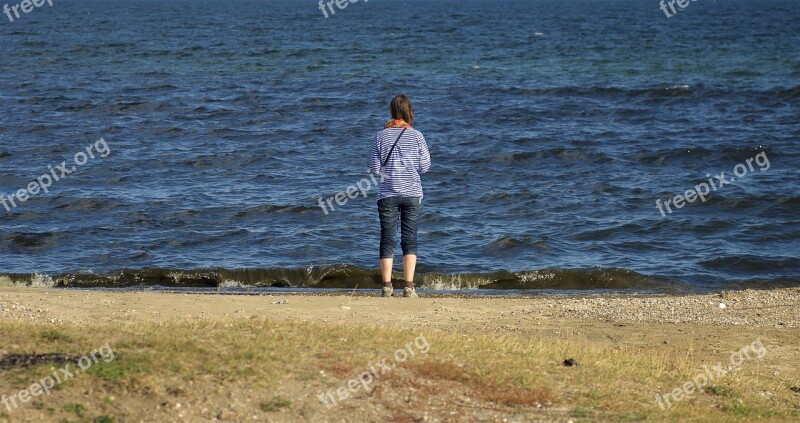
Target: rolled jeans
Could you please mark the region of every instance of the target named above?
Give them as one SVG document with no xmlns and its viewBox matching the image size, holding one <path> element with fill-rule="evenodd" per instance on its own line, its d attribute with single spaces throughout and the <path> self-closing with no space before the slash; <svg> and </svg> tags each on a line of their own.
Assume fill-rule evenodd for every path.
<svg viewBox="0 0 800 423">
<path fill-rule="evenodd" d="M 393 258 L 399 219 L 401 227 L 401 247 L 404 255 L 417 254 L 417 234 L 418 222 L 423 203 L 421 197 L 389 197 L 377 201 L 381 228 L 380 255 L 381 259 Z"/>
</svg>

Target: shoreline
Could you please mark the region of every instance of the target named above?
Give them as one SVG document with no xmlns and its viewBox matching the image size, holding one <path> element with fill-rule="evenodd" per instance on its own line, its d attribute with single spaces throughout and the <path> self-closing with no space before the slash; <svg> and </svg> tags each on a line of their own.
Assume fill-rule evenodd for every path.
<svg viewBox="0 0 800 423">
<path fill-rule="evenodd" d="M 567 295 L 555 293 L 551 295 L 488 296 L 463 294 L 441 294 L 427 295 L 422 291 L 420 300 L 399 298 L 381 299 L 377 290 L 352 291 L 346 294 L 342 292 L 180 292 L 172 291 L 41 288 L 22 288 L 17 287 L 0 290 L 0 307 L 5 303 L 12 305 L 0 308 L 0 319 L 18 316 L 8 310 L 43 310 L 34 322 L 44 318 L 61 322 L 81 323 L 91 311 L 105 310 L 113 316 L 122 314 L 142 318 L 146 316 L 116 309 L 111 305 L 130 306 L 175 318 L 179 317 L 175 309 L 197 318 L 222 318 L 232 315 L 232 308 L 249 306 L 252 312 L 261 312 L 273 318 L 287 318 L 287 313 L 305 311 L 309 320 L 323 319 L 315 310 L 328 310 L 334 305 L 342 306 L 364 304 L 367 308 L 363 312 L 373 312 L 384 307 L 395 312 L 408 311 L 421 314 L 429 314 L 435 305 L 453 307 L 466 316 L 475 307 L 501 314 L 508 310 L 515 310 L 543 318 L 665 323 L 704 323 L 728 326 L 742 325 L 793 328 L 800 327 L 800 315 L 793 312 L 800 304 L 800 288 L 787 288 L 764 290 L 725 291 L 720 293 L 686 294 L 628 294 L 620 293 L 591 295 L 583 294 Z M 101 303 L 79 304 L 81 298 L 101 298 Z M 76 307 L 64 307 L 60 301 L 77 302 Z M 293 300 L 286 304 L 271 304 L 283 298 Z M 201 310 L 192 304 L 202 304 Z M 182 300 L 173 303 L 174 297 Z"/>
<path fill-rule="evenodd" d="M 245 268 L 241 269 L 209 268 L 184 269 L 166 268 L 121 269 L 99 273 L 65 272 L 47 274 L 33 273 L 0 273 L 0 287 L 90 288 L 135 289 L 142 287 L 163 289 L 330 289 L 335 290 L 378 289 L 382 287 L 380 274 L 376 269 L 341 263 L 337 264 L 299 267 Z M 724 279 L 720 276 L 710 278 L 697 276 L 678 275 L 671 277 L 646 274 L 623 268 L 543 268 L 537 269 L 448 272 L 428 269 L 416 272 L 415 279 L 418 289 L 437 291 L 525 291 L 586 292 L 603 291 L 639 293 L 688 294 L 750 289 L 779 289 L 800 287 L 800 278 L 771 275 L 746 279 Z M 392 281 L 399 287 L 404 285 L 402 273 L 394 272 Z"/>
</svg>

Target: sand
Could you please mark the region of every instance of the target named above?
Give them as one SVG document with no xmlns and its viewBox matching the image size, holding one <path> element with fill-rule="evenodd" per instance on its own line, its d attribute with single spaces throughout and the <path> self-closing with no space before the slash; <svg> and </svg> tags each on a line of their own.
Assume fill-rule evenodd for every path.
<svg viewBox="0 0 800 423">
<path fill-rule="evenodd" d="M 571 296 L 543 296 L 524 298 L 449 297 L 443 296 L 416 299 L 394 298 L 386 299 L 378 298 L 378 292 L 353 295 L 319 295 L 287 294 L 252 295 L 185 294 L 138 291 L 103 291 L 15 288 L 4 288 L 0 295 L 0 319 L 21 320 L 43 323 L 69 323 L 89 325 L 97 321 L 148 321 L 241 318 L 263 317 L 327 323 L 386 325 L 404 328 L 431 328 L 448 331 L 475 332 L 513 332 L 540 331 L 548 328 L 588 326 L 599 329 L 613 331 L 622 324 L 641 328 L 642 334 L 662 332 L 670 328 L 690 326 L 705 331 L 731 330 L 735 332 L 768 331 L 795 333 L 800 323 L 800 315 L 796 311 L 800 303 L 800 289 L 754 290 L 699 295 Z M 627 329 L 623 331 L 633 337 L 637 334 Z"/>
<path fill-rule="evenodd" d="M 275 321 L 314 322 L 321 324 L 390 327 L 406 330 L 460 333 L 466 337 L 476 334 L 495 336 L 513 335 L 547 340 L 578 339 L 600 345 L 637 347 L 652 354 L 707 354 L 713 358 L 760 339 L 769 351 L 768 360 L 778 372 L 797 376 L 800 365 L 800 315 L 796 312 L 800 301 L 800 289 L 754 290 L 698 295 L 537 296 L 528 298 L 434 297 L 415 299 L 396 298 L 384 299 L 378 297 L 378 292 L 354 295 L 304 295 L 300 294 L 236 295 L 161 293 L 141 291 L 114 292 L 32 288 L 4 288 L 0 295 L 0 321 L 9 322 L 22 321 L 40 324 L 73 324 L 90 328 L 100 322 L 220 321 L 267 318 Z M 0 355 L 7 353 L 0 345 Z"/>
</svg>

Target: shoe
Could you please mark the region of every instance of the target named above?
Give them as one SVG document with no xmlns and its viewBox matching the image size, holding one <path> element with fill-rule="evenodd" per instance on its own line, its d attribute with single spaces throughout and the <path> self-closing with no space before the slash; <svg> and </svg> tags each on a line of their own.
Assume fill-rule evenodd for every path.
<svg viewBox="0 0 800 423">
<path fill-rule="evenodd" d="M 393 288 L 391 287 L 384 287 L 382 290 L 381 297 L 385 298 L 389 298 L 392 297 L 393 292 Z"/>
<path fill-rule="evenodd" d="M 414 288 L 408 288 L 408 287 L 404 289 L 404 291 L 403 296 L 407 298 L 419 298 L 419 297 Z"/>
</svg>

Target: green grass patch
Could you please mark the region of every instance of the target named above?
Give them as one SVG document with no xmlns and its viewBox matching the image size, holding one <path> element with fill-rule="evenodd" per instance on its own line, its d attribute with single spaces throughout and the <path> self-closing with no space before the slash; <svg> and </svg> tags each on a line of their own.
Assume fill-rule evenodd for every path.
<svg viewBox="0 0 800 423">
<path fill-rule="evenodd" d="M 146 372 L 153 367 L 149 357 L 139 354 L 133 354 L 121 353 L 115 355 L 113 360 L 109 362 L 105 362 L 102 358 L 96 363 L 86 370 L 86 374 L 91 374 L 103 380 L 110 382 L 116 382 Z"/>
<path fill-rule="evenodd" d="M 280 410 L 291 406 L 291 401 L 285 399 L 280 397 L 276 397 L 268 401 L 263 401 L 259 403 L 259 407 L 262 411 L 267 412 L 275 412 Z"/>
<path fill-rule="evenodd" d="M 573 409 L 571 413 L 572 416 L 578 418 L 588 418 L 594 415 L 594 413 L 590 408 L 582 407 L 578 407 L 574 409 Z"/>
<path fill-rule="evenodd" d="M 69 413 L 73 413 L 80 418 L 84 417 L 87 410 L 86 407 L 81 404 L 75 403 L 67 403 L 63 406 L 62 410 Z"/>
<path fill-rule="evenodd" d="M 40 338 L 46 341 L 52 342 L 57 341 L 70 341 L 71 337 L 65 333 L 60 330 L 56 329 L 49 329 L 41 332 L 40 334 Z"/>
<path fill-rule="evenodd" d="M 718 396 L 729 396 L 732 394 L 732 390 L 728 388 L 721 386 L 711 385 L 713 386 L 704 387 L 703 390 L 707 393 Z"/>
</svg>

